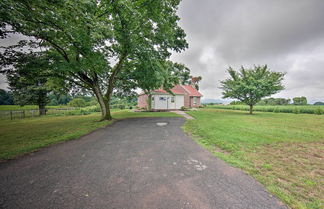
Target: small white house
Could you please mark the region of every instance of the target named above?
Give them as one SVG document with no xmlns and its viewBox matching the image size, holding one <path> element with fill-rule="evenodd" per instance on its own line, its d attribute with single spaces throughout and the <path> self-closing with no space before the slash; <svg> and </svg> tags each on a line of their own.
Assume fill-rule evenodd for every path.
<svg viewBox="0 0 324 209">
<path fill-rule="evenodd" d="M 175 95 L 173 95 L 162 89 L 155 90 L 150 93 L 151 97 L 151 109 L 154 110 L 178 110 L 182 108 L 180 107 L 199 107 L 200 105 L 200 99 L 202 95 L 195 89 L 191 86 L 187 85 L 178 85 L 171 89 L 171 92 Z M 149 99 L 149 95 L 143 93 L 138 96 L 138 107 L 141 108 L 148 108 Z"/>
</svg>

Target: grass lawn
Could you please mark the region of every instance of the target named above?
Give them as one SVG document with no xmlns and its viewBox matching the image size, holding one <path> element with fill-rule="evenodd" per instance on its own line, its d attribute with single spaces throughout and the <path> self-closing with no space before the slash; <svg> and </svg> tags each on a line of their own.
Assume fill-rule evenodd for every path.
<svg viewBox="0 0 324 209">
<path fill-rule="evenodd" d="M 0 110 L 25 110 L 38 109 L 38 106 L 36 105 L 27 105 L 23 106 L 15 105 L 0 105 Z M 65 105 L 66 106 L 47 106 L 45 107 L 49 109 L 56 108 L 65 108 L 70 107 Z"/>
<path fill-rule="evenodd" d="M 48 116 L 18 120 L 4 120 L 0 121 L 0 160 L 10 159 L 15 157 L 61 141 L 64 141 L 78 138 L 94 130 L 112 123 L 112 121 L 106 121 L 98 122 L 101 114 L 98 113 L 87 115 L 63 116 Z M 113 117 L 117 119 L 136 117 L 174 117 L 179 116 L 174 113 L 166 112 L 132 112 L 126 110 L 113 112 Z"/>
<path fill-rule="evenodd" d="M 277 196 L 284 202 L 291 207 L 300 209 L 305 208 L 324 208 L 324 115 L 294 114 L 258 112 L 251 116 L 245 112 L 241 111 L 214 109 L 202 109 L 202 110 L 189 112 L 196 120 L 187 121 L 184 127 L 185 131 L 192 134 L 196 141 L 208 149 L 217 156 L 229 163 L 233 165 L 241 168 L 254 177 L 260 182 L 265 185 L 268 190 Z"/>
</svg>

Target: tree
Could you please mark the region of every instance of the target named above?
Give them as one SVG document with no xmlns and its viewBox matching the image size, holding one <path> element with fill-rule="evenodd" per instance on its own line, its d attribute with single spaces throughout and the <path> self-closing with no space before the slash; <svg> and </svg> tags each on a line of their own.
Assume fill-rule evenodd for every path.
<svg viewBox="0 0 324 209">
<path fill-rule="evenodd" d="M 179 52 L 188 47 L 184 32 L 178 25 L 179 18 L 176 13 L 180 0 L 162 0 L 158 1 L 146 0 L 126 0 L 122 1 L 112 0 L 84 0 L 80 1 L 66 0 L 6 0 L 0 2 L 0 23 L 2 27 L 0 35 L 4 37 L 11 32 L 17 32 L 30 37 L 29 42 L 45 49 L 50 57 L 49 61 L 56 76 L 74 85 L 92 92 L 96 97 L 100 105 L 102 113 L 102 119 L 112 119 L 110 112 L 110 102 L 113 92 L 117 89 L 134 89 L 138 87 L 144 89 L 152 89 L 158 87 L 169 89 L 174 83 L 173 68 L 167 63 L 172 51 Z"/>
<path fill-rule="evenodd" d="M 284 73 L 277 72 L 273 72 L 268 69 L 267 65 L 262 66 L 255 66 L 254 69 L 246 69 L 243 67 L 238 71 L 236 71 L 230 67 L 228 71 L 231 77 L 221 82 L 221 89 L 223 89 L 223 98 L 231 98 L 236 99 L 250 106 L 250 114 L 254 113 L 253 112 L 253 106 L 257 103 L 264 97 L 269 96 L 278 92 L 284 89 L 284 87 L 281 83 L 284 77 Z"/>
<path fill-rule="evenodd" d="M 199 83 L 202 79 L 202 77 L 200 76 L 196 77 L 190 76 L 191 79 L 190 84 L 194 86 L 198 91 L 199 89 Z"/>
<path fill-rule="evenodd" d="M 293 98 L 293 104 L 296 105 L 307 105 L 307 98 L 303 96 L 301 97 L 297 97 Z"/>
<path fill-rule="evenodd" d="M 314 105 L 324 105 L 324 102 L 315 102 Z"/>
<path fill-rule="evenodd" d="M 83 107 L 87 106 L 86 101 L 82 98 L 75 98 L 71 100 L 68 104 L 69 106 L 76 107 Z"/>
<path fill-rule="evenodd" d="M 29 104 L 38 105 L 40 115 L 46 115 L 45 105 L 50 101 L 48 95 L 51 90 L 47 85 L 49 77 L 48 70 L 48 62 L 45 57 L 43 57 L 42 53 L 32 53 L 30 54 L 24 54 L 24 56 L 20 56 L 16 59 L 20 59 L 11 69 L 6 71 L 7 78 L 9 86 L 12 92 L 15 103 L 22 106 Z"/>
<path fill-rule="evenodd" d="M 14 104 L 13 101 L 12 93 L 9 90 L 9 92 L 3 89 L 0 89 L 0 105 L 12 105 Z"/>
<path fill-rule="evenodd" d="M 258 105 L 288 105 L 290 103 L 290 99 L 280 98 L 268 98 L 266 99 L 262 99 L 259 103 L 258 101 Z"/>
</svg>

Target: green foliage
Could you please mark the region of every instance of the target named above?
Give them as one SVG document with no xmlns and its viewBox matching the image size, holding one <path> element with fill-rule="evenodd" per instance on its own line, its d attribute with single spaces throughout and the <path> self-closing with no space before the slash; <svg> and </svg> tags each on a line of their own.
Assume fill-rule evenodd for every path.
<svg viewBox="0 0 324 209">
<path fill-rule="evenodd" d="M 250 113 L 252 113 L 252 107 L 257 103 L 264 97 L 269 96 L 278 92 L 284 88 L 281 83 L 285 74 L 278 72 L 273 72 L 268 69 L 267 65 L 263 66 L 255 66 L 254 69 L 245 69 L 243 66 L 238 72 L 231 68 L 228 69 L 228 73 L 229 73 L 231 77 L 221 82 L 221 89 L 223 89 L 223 98 L 230 98 L 237 99 L 242 102 L 251 106 Z"/>
<path fill-rule="evenodd" d="M 12 105 L 14 104 L 13 101 L 12 93 L 8 91 L 1 89 L 0 90 L 0 105 Z"/>
<path fill-rule="evenodd" d="M 280 98 L 266 98 L 268 99 L 262 99 L 259 103 L 258 101 L 257 105 L 288 105 L 290 103 L 290 99 Z"/>
<path fill-rule="evenodd" d="M 36 53 L 22 54 L 20 56 L 16 57 L 17 61 L 11 68 L 10 70 L 5 71 L 10 89 L 12 90 L 15 103 L 22 106 L 29 104 L 30 105 L 38 105 L 40 109 L 44 109 L 46 104 L 50 101 L 48 95 L 51 90 L 47 85 L 49 77 L 48 69 L 49 71 L 48 61 L 44 54 L 39 52 L 40 53 Z M 41 114 L 45 114 L 43 110 Z"/>
<path fill-rule="evenodd" d="M 68 104 L 69 106 L 74 107 L 83 107 L 87 106 L 87 105 L 86 101 L 82 98 L 75 98 L 71 100 Z"/>
<path fill-rule="evenodd" d="M 324 105 L 324 102 L 315 102 L 314 105 Z"/>
<path fill-rule="evenodd" d="M 1 36 L 5 37 L 14 31 L 30 38 L 19 45 L 20 48 L 33 45 L 46 51 L 53 75 L 60 81 L 64 81 L 69 88 L 83 88 L 95 94 L 103 111 L 107 112 L 102 119 L 111 119 L 110 112 L 107 108 L 114 90 L 129 92 L 137 88 L 148 90 L 162 87 L 167 89 L 172 87 L 179 79 L 174 73 L 175 69 L 173 63 L 169 60 L 172 51 L 179 52 L 189 47 L 185 39 L 186 34 L 178 24 L 179 19 L 177 11 L 180 0 L 162 0 L 158 1 L 144 0 L 106 1 L 89 0 L 85 1 L 63 0 L 54 1 L 48 0 L 41 1 L 37 0 L 21 1 L 8 0 L 0 2 L 0 23 L 2 27 Z M 6 62 L 7 67 L 12 63 Z M 7 49 L 4 56 L 9 53 Z"/>
<path fill-rule="evenodd" d="M 230 105 L 243 105 L 244 103 L 240 101 L 234 101 L 230 102 Z"/>
<path fill-rule="evenodd" d="M 294 107 L 296 108 L 293 108 L 292 113 L 297 114 L 301 113 L 300 112 L 300 109 L 298 107 Z"/>
<path fill-rule="evenodd" d="M 316 108 L 314 111 L 314 113 L 318 115 L 322 115 L 324 112 L 324 110 L 321 108 Z"/>
<path fill-rule="evenodd" d="M 307 105 L 307 98 L 303 96 L 301 97 L 297 97 L 293 98 L 293 104 L 296 105 Z"/>
<path fill-rule="evenodd" d="M 255 112 L 256 111 L 265 112 L 272 112 L 291 113 L 296 113 L 311 114 L 315 114 L 316 109 L 322 109 L 324 112 L 324 108 L 321 107 L 308 105 L 304 106 L 299 106 L 297 107 L 293 105 L 286 105 L 270 106 L 266 106 L 258 105 L 254 107 Z M 226 109 L 249 111 L 249 106 L 245 105 L 213 105 L 208 107 L 211 107 L 209 108 L 222 109 Z"/>
<path fill-rule="evenodd" d="M 182 111 L 188 111 L 189 109 L 187 107 L 183 106 L 181 108 Z"/>
</svg>

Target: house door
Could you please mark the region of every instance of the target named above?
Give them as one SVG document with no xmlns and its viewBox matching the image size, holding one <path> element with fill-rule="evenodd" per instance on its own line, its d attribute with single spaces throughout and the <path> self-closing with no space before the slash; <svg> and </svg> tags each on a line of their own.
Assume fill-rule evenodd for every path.
<svg viewBox="0 0 324 209">
<path fill-rule="evenodd" d="M 156 109 L 168 109 L 168 97 L 164 96 L 159 96 L 158 98 L 158 102 L 157 100 L 155 104 Z"/>
</svg>

